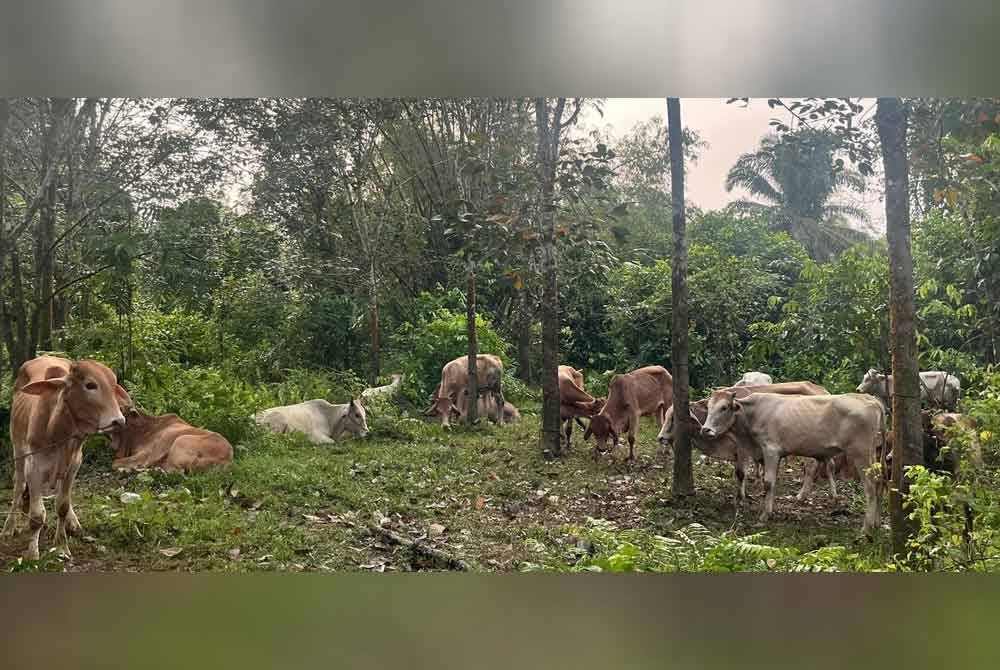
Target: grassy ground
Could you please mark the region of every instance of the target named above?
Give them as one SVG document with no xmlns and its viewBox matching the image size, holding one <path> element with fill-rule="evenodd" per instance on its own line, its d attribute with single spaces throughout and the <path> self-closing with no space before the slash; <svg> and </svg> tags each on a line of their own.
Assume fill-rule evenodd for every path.
<svg viewBox="0 0 1000 670">
<path fill-rule="evenodd" d="M 734 526 L 732 465 L 695 457 L 696 497 L 674 505 L 669 494 L 672 461 L 658 450 L 654 420 L 644 418 L 634 464 L 625 464 L 626 448 L 595 463 L 577 428 L 571 454 L 555 462 L 541 459 L 537 443 L 538 409 L 528 407 L 519 423 L 500 428 L 490 425 L 446 431 L 417 419 L 397 419 L 390 425 L 373 422 L 373 438 L 316 447 L 297 437 L 260 434 L 238 448 L 230 468 L 185 477 L 151 472 L 124 475 L 110 471 L 111 449 L 97 440 L 88 447 L 73 500 L 86 537 L 70 541 L 74 558 L 65 561 L 48 552 L 54 530 L 52 502 L 47 504 L 49 522 L 42 536 L 43 558 L 36 564 L 17 560 L 26 543 L 25 533 L 0 543 L 0 563 L 13 570 L 128 571 L 178 570 L 183 571 L 398 571 L 447 569 L 441 563 L 372 535 L 367 527 L 377 519 L 398 535 L 423 542 L 486 571 L 511 571 L 574 542 L 565 526 L 585 523 L 588 517 L 612 520 L 620 527 L 662 534 L 696 521 L 719 533 Z M 767 530 L 767 543 L 809 550 L 829 544 L 844 544 L 875 554 L 883 547 L 859 540 L 863 502 L 858 484 L 840 482 L 840 500 L 832 501 L 825 483 L 818 483 L 810 501 L 795 502 L 801 465 L 782 467 L 774 516 L 765 528 L 754 522 L 761 496 L 759 481 L 749 482 L 754 508 L 734 527 L 740 534 Z M 122 503 L 123 492 L 140 494 L 139 502 Z M 1 493 L 5 510 L 10 494 L 9 476 Z"/>
</svg>

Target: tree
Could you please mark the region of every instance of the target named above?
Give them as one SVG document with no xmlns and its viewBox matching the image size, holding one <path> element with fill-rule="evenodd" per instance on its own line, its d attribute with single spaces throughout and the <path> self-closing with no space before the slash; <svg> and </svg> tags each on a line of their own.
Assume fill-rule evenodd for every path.
<svg viewBox="0 0 1000 670">
<path fill-rule="evenodd" d="M 563 129 L 575 122 L 583 102 L 579 99 L 574 100 L 574 109 L 568 118 L 563 120 L 567 98 L 558 98 L 552 103 L 545 98 L 535 98 L 535 107 L 538 142 L 537 156 L 539 175 L 539 214 L 541 227 L 543 288 L 542 309 L 542 372 L 543 406 L 541 445 L 543 454 L 562 455 L 560 435 L 560 398 L 558 384 L 559 344 L 559 316 L 555 217 L 556 213 L 555 190 L 560 148 L 560 137 Z"/>
<path fill-rule="evenodd" d="M 902 499 L 909 487 L 903 475 L 904 465 L 923 464 L 922 432 L 915 323 L 913 264 L 911 250 L 907 148 L 907 110 L 900 98 L 878 98 L 875 117 L 882 150 L 886 185 L 886 218 L 890 268 L 890 318 L 892 365 L 894 392 L 892 399 L 893 469 L 890 509 L 894 554 L 901 556 L 905 555 L 908 527 L 902 508 Z"/>
<path fill-rule="evenodd" d="M 673 404 L 675 417 L 687 417 L 689 412 L 688 323 L 687 255 L 684 178 L 684 163 L 680 106 L 680 98 L 667 98 L 667 104 L 673 232 L 672 307 L 673 320 L 671 345 L 674 399 Z M 690 438 L 687 420 L 675 420 L 674 425 L 674 462 L 672 492 L 675 497 L 690 495 L 694 490 Z"/>
<path fill-rule="evenodd" d="M 843 160 L 835 157 L 838 144 L 834 131 L 804 127 L 778 136 L 765 137 L 756 152 L 742 155 L 728 173 L 725 185 L 728 192 L 737 187 L 746 189 L 756 200 L 738 199 L 731 206 L 737 209 L 761 212 L 767 215 L 776 229 L 783 230 L 802 243 L 813 258 L 825 259 L 858 241 L 866 239 L 865 234 L 846 225 L 845 216 L 867 222 L 868 216 L 864 209 L 850 204 L 834 201 L 834 197 L 841 188 L 861 192 L 866 186 L 860 174 L 843 166 Z"/>
</svg>

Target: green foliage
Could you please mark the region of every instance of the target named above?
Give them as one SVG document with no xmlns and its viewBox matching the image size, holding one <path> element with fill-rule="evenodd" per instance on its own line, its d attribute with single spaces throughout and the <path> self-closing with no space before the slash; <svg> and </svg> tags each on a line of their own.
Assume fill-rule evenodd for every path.
<svg viewBox="0 0 1000 670">
<path fill-rule="evenodd" d="M 524 571 L 590 572 L 703 572 L 720 573 L 781 571 L 804 572 L 830 572 L 875 567 L 866 559 L 839 546 L 829 546 L 807 552 L 800 552 L 793 548 L 772 546 L 764 543 L 765 532 L 739 536 L 730 531 L 717 534 L 698 523 L 693 523 L 662 536 L 639 530 L 623 530 L 609 520 L 588 518 L 586 525 L 571 525 L 563 529 L 567 535 L 560 551 L 552 551 L 534 539 L 536 552 L 543 555 L 541 562 L 526 562 L 520 567 Z"/>
<path fill-rule="evenodd" d="M 389 337 L 389 347 L 393 353 L 394 360 L 392 368 L 401 370 L 404 374 L 403 394 L 414 404 L 424 405 L 440 381 L 441 367 L 451 360 L 468 352 L 466 333 L 467 321 L 464 312 L 453 311 L 444 307 L 436 307 L 432 301 L 425 297 L 424 304 L 433 307 L 431 311 L 419 314 L 412 320 L 404 323 Z M 477 314 L 476 324 L 479 352 L 499 355 L 506 369 L 510 368 L 509 345 L 485 318 Z"/>
</svg>

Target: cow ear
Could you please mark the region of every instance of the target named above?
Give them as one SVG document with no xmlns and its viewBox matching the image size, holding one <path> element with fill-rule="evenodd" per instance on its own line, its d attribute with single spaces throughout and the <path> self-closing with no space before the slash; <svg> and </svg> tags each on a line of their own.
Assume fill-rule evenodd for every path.
<svg viewBox="0 0 1000 670">
<path fill-rule="evenodd" d="M 696 425 L 701 429 L 702 425 L 700 421 L 693 411 L 689 410 L 689 415 L 690 419 L 694 421 Z"/>
<path fill-rule="evenodd" d="M 741 411 L 742 407 L 741 403 L 738 401 L 734 399 L 733 404 L 733 408 L 734 412 L 738 413 Z"/>
<path fill-rule="evenodd" d="M 115 392 L 116 397 L 120 405 L 127 408 L 132 408 L 134 404 L 128 392 L 120 385 L 116 385 Z"/>
<path fill-rule="evenodd" d="M 54 378 L 37 381 L 28 384 L 21 388 L 19 392 L 34 396 L 41 396 L 50 393 L 54 393 L 60 391 L 68 385 L 68 381 L 65 376 L 60 378 Z"/>
</svg>

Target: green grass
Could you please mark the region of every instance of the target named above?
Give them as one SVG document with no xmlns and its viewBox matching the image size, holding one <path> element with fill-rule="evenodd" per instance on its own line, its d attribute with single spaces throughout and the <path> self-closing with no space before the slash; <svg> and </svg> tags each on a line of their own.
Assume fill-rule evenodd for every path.
<svg viewBox="0 0 1000 670">
<path fill-rule="evenodd" d="M 732 465 L 695 458 L 696 496 L 675 505 L 670 496 L 671 459 L 660 453 L 653 420 L 643 419 L 635 464 L 624 463 L 627 447 L 594 463 L 590 446 L 576 429 L 572 452 L 561 460 L 545 461 L 538 451 L 538 408 L 528 406 L 520 423 L 504 426 L 457 427 L 449 432 L 421 419 L 372 416 L 372 438 L 318 447 L 297 436 L 277 436 L 255 431 L 238 446 L 232 467 L 186 476 L 150 472 L 124 475 L 110 471 L 111 450 L 96 439 L 88 446 L 73 500 L 87 537 L 71 540 L 72 562 L 62 562 L 48 555 L 38 565 L 16 561 L 26 542 L 24 534 L 0 547 L 0 559 L 15 570 L 133 571 L 382 570 L 445 569 L 403 547 L 387 545 L 366 530 L 375 515 L 387 516 L 391 530 L 412 540 L 426 534 L 432 523 L 445 528 L 424 541 L 482 570 L 517 570 L 547 554 L 557 555 L 566 543 L 575 541 L 567 527 L 587 523 L 588 518 L 608 519 L 621 528 L 662 535 L 697 521 L 718 534 L 733 528 L 742 534 L 767 530 L 767 543 L 807 551 L 830 544 L 842 544 L 877 557 L 885 546 L 859 541 L 863 501 L 858 484 L 840 482 L 841 500 L 831 502 L 826 485 L 818 482 L 810 502 L 795 502 L 800 465 L 782 469 L 774 518 L 763 528 L 754 522 L 761 496 L 759 482 L 749 482 L 754 507 L 734 526 Z M 55 514 L 48 502 L 49 523 L 42 536 L 42 552 L 51 546 Z M 122 503 L 122 491 L 140 494 L 140 502 Z M 2 494 L 9 501 L 9 478 Z"/>
</svg>

